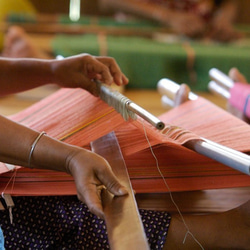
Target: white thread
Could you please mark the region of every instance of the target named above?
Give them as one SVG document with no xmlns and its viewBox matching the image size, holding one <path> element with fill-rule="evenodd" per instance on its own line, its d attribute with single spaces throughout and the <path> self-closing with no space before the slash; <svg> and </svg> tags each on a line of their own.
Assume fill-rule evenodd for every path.
<svg viewBox="0 0 250 250">
<path fill-rule="evenodd" d="M 194 240 L 201 248 L 203 250 L 204 250 L 203 246 L 201 244 L 191 232 L 189 229 L 188 225 L 187 225 L 185 220 L 178 206 L 174 200 L 170 188 L 167 183 L 165 178 L 160 169 L 158 160 L 155 154 L 154 153 L 153 149 L 148 138 L 144 123 L 144 122 L 142 119 L 141 121 L 143 128 L 146 140 L 147 140 L 150 150 L 156 162 L 156 166 L 159 173 L 164 182 L 164 183 L 168 190 L 170 195 L 170 198 L 172 202 L 176 208 L 187 231 L 185 235 L 183 241 L 183 245 L 185 242 L 188 234 L 192 235 L 191 236 Z"/>
<path fill-rule="evenodd" d="M 127 103 L 131 101 L 130 100 L 119 92 L 97 81 L 96 82 L 100 89 L 100 98 L 110 106 L 112 106 L 117 112 L 121 114 L 125 121 L 128 121 L 129 119 L 130 118 L 134 120 L 137 118 L 136 114 L 128 109 L 127 107 Z"/>
<path fill-rule="evenodd" d="M 100 89 L 100 98 L 109 105 L 113 107 L 116 111 L 120 113 L 126 121 L 130 118 L 135 119 L 134 116 L 136 117 L 137 116 L 133 112 L 128 110 L 126 106 L 126 103 L 130 101 L 129 99 L 117 91 L 113 90 L 107 86 L 105 86 L 99 82 L 97 80 L 96 82 Z M 145 137 L 148 143 L 151 152 L 156 162 L 156 166 L 159 173 L 164 182 L 164 183 L 167 188 L 169 192 L 170 196 L 172 202 L 176 208 L 187 231 L 184 237 L 183 244 L 185 243 L 188 234 L 192 235 L 191 236 L 198 245 L 204 250 L 203 246 L 201 244 L 191 232 L 188 227 L 180 210 L 173 198 L 172 193 L 160 169 L 159 165 L 158 160 L 154 153 L 151 145 L 148 138 L 146 130 L 142 119 L 141 122 L 143 126 Z M 170 130 L 166 133 L 169 133 L 171 129 L 179 129 L 179 127 L 175 126 L 170 126 Z"/>
<path fill-rule="evenodd" d="M 13 178 L 13 180 L 11 190 L 9 193 L 11 194 L 14 188 L 16 173 L 17 175 L 17 170 L 15 167 L 13 175 L 11 176 L 4 189 L 3 188 L 2 194 L 6 192 L 5 191 L 9 185 Z"/>
<path fill-rule="evenodd" d="M 9 171 L 13 170 L 17 167 L 16 166 L 12 164 L 4 163 L 6 167 L 7 167 Z"/>
</svg>

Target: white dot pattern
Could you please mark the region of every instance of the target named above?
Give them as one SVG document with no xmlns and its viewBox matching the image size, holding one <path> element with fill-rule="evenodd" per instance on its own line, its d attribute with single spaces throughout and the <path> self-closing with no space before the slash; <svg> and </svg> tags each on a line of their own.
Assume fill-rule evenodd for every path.
<svg viewBox="0 0 250 250">
<path fill-rule="evenodd" d="M 105 249 L 109 249 L 109 246 L 105 222 L 89 212 L 86 206 L 79 201 L 75 196 L 50 196 L 48 197 L 13 197 L 15 204 L 13 211 L 13 225 L 10 224 L 8 210 L 0 211 L 0 223 L 5 239 L 5 248 L 8 249 L 56 249 L 60 250 L 77 249 L 88 249 L 86 250 L 96 249 L 100 250 Z M 148 240 L 151 249 L 162 249 L 165 242 L 170 221 L 170 215 L 166 212 L 140 210 L 142 220 Z"/>
</svg>

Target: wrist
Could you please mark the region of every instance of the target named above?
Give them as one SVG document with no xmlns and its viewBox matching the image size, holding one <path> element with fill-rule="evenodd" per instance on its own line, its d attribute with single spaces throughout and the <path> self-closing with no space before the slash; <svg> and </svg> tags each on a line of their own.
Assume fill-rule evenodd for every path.
<svg viewBox="0 0 250 250">
<path fill-rule="evenodd" d="M 66 162 L 65 166 L 66 172 L 70 174 L 74 177 L 80 173 L 81 172 L 80 170 L 83 166 L 82 162 L 83 163 L 84 161 L 84 164 L 88 165 L 88 160 L 92 161 L 91 160 L 93 157 L 93 152 L 86 149 L 73 146 L 72 149 L 68 155 L 65 162 Z"/>
<path fill-rule="evenodd" d="M 42 169 L 46 169 L 70 173 L 70 171 L 67 166 L 68 158 L 70 158 L 70 156 L 75 154 L 75 151 L 77 151 L 76 147 L 70 145 L 59 141 L 50 137 L 49 136 L 44 134 L 37 142 L 30 159 L 30 165 L 29 167 Z"/>
</svg>

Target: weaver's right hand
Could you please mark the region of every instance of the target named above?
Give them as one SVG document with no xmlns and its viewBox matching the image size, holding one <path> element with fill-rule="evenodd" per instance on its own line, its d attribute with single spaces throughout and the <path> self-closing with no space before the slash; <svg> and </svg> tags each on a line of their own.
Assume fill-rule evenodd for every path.
<svg viewBox="0 0 250 250">
<path fill-rule="evenodd" d="M 121 70 L 114 58 L 110 57 L 102 57 L 94 56 L 87 54 L 82 54 L 74 56 L 68 57 L 61 60 L 53 60 L 53 72 L 56 79 L 56 83 L 62 87 L 73 88 L 81 88 L 85 89 L 97 97 L 99 94 L 96 84 L 93 80 L 97 79 L 106 84 L 110 85 L 114 83 L 119 86 L 128 84 L 128 80 Z"/>
</svg>

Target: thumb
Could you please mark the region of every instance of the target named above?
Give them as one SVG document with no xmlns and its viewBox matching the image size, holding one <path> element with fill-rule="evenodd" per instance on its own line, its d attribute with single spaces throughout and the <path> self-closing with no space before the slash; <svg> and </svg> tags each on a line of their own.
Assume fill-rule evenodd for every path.
<svg viewBox="0 0 250 250">
<path fill-rule="evenodd" d="M 118 183 L 117 184 L 110 187 L 107 187 L 108 190 L 113 194 L 117 196 L 122 196 L 128 194 L 128 192 L 126 188 L 127 187 L 125 187 L 122 185 Z"/>
<path fill-rule="evenodd" d="M 117 196 L 122 196 L 128 194 L 128 191 L 126 187 L 120 183 L 120 182 L 111 170 L 110 171 L 106 171 L 108 172 L 104 175 L 98 176 L 99 180 L 103 183 L 108 191 Z"/>
</svg>

